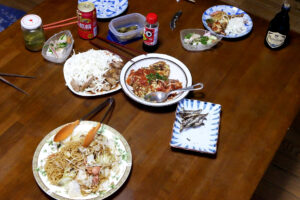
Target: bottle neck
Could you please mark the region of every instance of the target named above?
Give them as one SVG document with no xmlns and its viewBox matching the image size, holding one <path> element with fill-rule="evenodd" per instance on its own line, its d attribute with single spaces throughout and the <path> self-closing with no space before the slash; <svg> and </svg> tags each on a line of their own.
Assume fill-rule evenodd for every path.
<svg viewBox="0 0 300 200">
<path fill-rule="evenodd" d="M 289 12 L 290 10 L 290 4 L 286 1 L 284 1 L 284 2 L 281 9 L 283 13 L 284 12 Z"/>
</svg>

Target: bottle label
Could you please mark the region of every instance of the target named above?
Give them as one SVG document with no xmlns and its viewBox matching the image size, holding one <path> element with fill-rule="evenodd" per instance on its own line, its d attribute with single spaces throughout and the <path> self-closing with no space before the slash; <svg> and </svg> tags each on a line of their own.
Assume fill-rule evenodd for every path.
<svg viewBox="0 0 300 200">
<path fill-rule="evenodd" d="M 283 45 L 285 41 L 286 37 L 286 35 L 283 35 L 277 32 L 268 31 L 266 38 L 266 40 L 268 44 L 271 48 L 277 48 Z"/>
<path fill-rule="evenodd" d="M 158 34 L 158 27 L 154 28 L 150 28 L 146 27 L 144 29 L 143 40 L 145 44 L 149 46 L 153 46 L 157 44 Z"/>
</svg>

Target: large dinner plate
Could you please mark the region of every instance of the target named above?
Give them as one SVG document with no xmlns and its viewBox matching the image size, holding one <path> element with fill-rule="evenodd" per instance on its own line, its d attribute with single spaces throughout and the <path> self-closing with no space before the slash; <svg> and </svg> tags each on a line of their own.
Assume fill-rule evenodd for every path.
<svg viewBox="0 0 300 200">
<path fill-rule="evenodd" d="M 42 190 L 50 196 L 56 199 L 63 200 L 86 199 L 96 199 L 98 200 L 103 199 L 111 195 L 115 192 L 121 187 L 128 177 L 131 169 L 132 163 L 132 156 L 130 148 L 127 142 L 123 136 L 117 131 L 108 125 L 102 124 L 101 134 L 107 137 L 115 146 L 118 152 L 118 156 L 120 156 L 120 163 L 118 172 L 111 173 L 109 179 L 105 182 L 101 184 L 104 189 L 97 193 L 88 195 L 83 197 L 72 198 L 68 195 L 63 187 L 59 187 L 51 184 L 48 179 L 43 167 L 46 162 L 46 158 L 51 154 L 57 152 L 56 148 L 54 148 L 54 144 L 53 139 L 56 133 L 67 124 L 65 124 L 53 130 L 48 134 L 44 138 L 40 143 L 35 151 L 32 164 L 33 172 L 36 181 Z M 79 125 L 73 131 L 79 130 L 81 131 L 86 128 L 88 132 L 91 127 L 95 126 L 98 122 L 90 121 L 81 121 Z"/>
<path fill-rule="evenodd" d="M 207 19 L 211 18 L 211 14 L 217 11 L 223 11 L 227 13 L 229 15 L 233 15 L 244 14 L 243 18 L 244 18 L 245 23 L 246 31 L 240 34 L 229 34 L 227 35 L 217 34 L 225 38 L 238 38 L 246 35 L 252 30 L 253 24 L 251 17 L 244 11 L 236 7 L 227 5 L 217 5 L 209 8 L 203 13 L 202 18 L 203 26 L 204 24 L 205 28 L 212 32 L 214 32 L 208 25 L 206 21 Z"/>
<path fill-rule="evenodd" d="M 121 14 L 127 9 L 128 5 L 128 0 L 78 0 L 78 3 L 85 2 L 92 2 L 95 6 L 96 11 L 97 15 L 97 18 L 103 19 L 107 19 L 112 18 Z"/>
<path fill-rule="evenodd" d="M 63 69 L 63 73 L 66 84 L 66 85 L 74 94 L 85 97 L 89 97 L 105 95 L 111 93 L 112 93 L 121 89 L 121 87 L 120 83 L 116 83 L 118 84 L 113 88 L 111 90 L 105 91 L 100 91 L 95 93 L 91 93 L 84 91 L 78 91 L 80 92 L 75 91 L 71 85 L 72 76 L 71 75 L 72 69 L 68 66 L 66 66 L 66 63 L 69 61 L 67 60 L 64 65 Z M 120 56 L 113 53 L 115 56 L 120 57 Z M 83 53 L 85 53 L 84 51 Z M 112 53 L 111 51 L 110 53 Z M 83 65 L 82 67 L 84 67 Z"/>
<path fill-rule="evenodd" d="M 171 56 L 163 54 L 151 53 L 153 54 L 147 54 L 138 56 L 134 58 L 130 61 L 128 61 L 122 69 L 120 76 L 120 81 L 122 88 L 126 95 L 127 95 L 132 99 L 137 102 L 148 106 L 159 107 L 171 105 L 176 103 L 185 97 L 189 92 L 183 92 L 179 94 L 172 99 L 161 103 L 150 102 L 143 99 L 134 94 L 133 88 L 126 83 L 126 80 L 130 74 L 131 70 L 136 70 L 142 67 L 147 67 L 152 64 L 159 61 L 163 61 L 167 63 L 170 67 L 170 74 L 169 79 L 177 79 L 182 83 L 182 87 L 187 87 L 192 85 L 192 77 L 190 72 L 188 68 L 182 62 L 175 58 Z"/>
</svg>

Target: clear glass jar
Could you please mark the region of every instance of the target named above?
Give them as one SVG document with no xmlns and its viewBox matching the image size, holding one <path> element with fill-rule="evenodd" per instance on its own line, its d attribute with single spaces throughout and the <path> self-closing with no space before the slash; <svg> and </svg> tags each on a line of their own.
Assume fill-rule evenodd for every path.
<svg viewBox="0 0 300 200">
<path fill-rule="evenodd" d="M 31 14 L 24 16 L 21 20 L 21 28 L 23 32 L 24 42 L 25 40 L 25 46 L 28 50 L 33 51 L 40 51 L 42 48 L 45 41 L 45 37 L 44 32 L 42 28 L 42 22 L 41 18 L 37 15 L 33 14 Z"/>
</svg>

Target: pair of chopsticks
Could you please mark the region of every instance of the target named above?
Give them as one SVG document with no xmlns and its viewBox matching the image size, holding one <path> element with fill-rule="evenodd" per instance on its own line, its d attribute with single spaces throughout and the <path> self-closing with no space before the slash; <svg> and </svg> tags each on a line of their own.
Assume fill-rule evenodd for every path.
<svg viewBox="0 0 300 200">
<path fill-rule="evenodd" d="M 108 40 L 100 36 L 97 36 L 97 40 L 98 39 L 107 43 L 112 46 L 117 48 L 126 53 L 133 55 L 135 55 L 130 52 L 134 52 L 138 54 L 146 55 L 146 53 L 145 52 L 134 49 L 121 44 Z M 104 47 L 92 41 L 90 41 L 90 43 L 100 49 L 111 51 L 111 52 L 116 54 L 119 55 L 117 52 L 110 48 L 106 47 Z M 123 55 L 120 55 L 120 57 L 124 58 L 125 60 L 129 60 L 133 62 L 134 62 L 131 58 Z"/>
<path fill-rule="evenodd" d="M 110 97 L 107 99 L 99 105 L 94 109 L 82 117 L 80 120 L 81 121 L 85 120 L 92 117 L 93 116 L 101 110 L 108 105 L 110 106 L 108 108 L 101 120 L 100 122 L 101 124 L 108 115 L 109 113 L 113 108 L 115 103 L 115 101 L 113 97 Z"/>
<path fill-rule="evenodd" d="M 77 22 L 77 17 L 73 17 L 71 18 L 70 18 L 62 20 L 55 22 L 49 24 L 43 25 L 43 29 L 46 30 L 52 29 L 60 27 L 68 26 L 69 25 L 76 24 Z M 70 22 L 63 24 L 60 23 L 66 22 L 72 20 L 73 20 L 76 19 L 76 21 Z"/>
<path fill-rule="evenodd" d="M 77 120 L 73 122 L 68 124 L 58 131 L 54 137 L 54 141 L 57 142 L 59 142 L 65 139 L 72 134 L 73 130 L 79 125 L 80 121 L 82 121 L 94 115 L 104 108 L 104 107 L 109 106 L 103 117 L 98 125 L 90 130 L 86 136 L 83 146 L 87 147 L 93 139 L 94 138 L 94 134 L 96 133 L 106 117 L 110 112 L 111 114 L 115 104 L 115 101 L 113 97 L 109 97 L 109 98 L 100 104 L 94 109 L 88 113 L 83 117 L 79 120 Z"/>
<path fill-rule="evenodd" d="M 26 78 L 36 78 L 32 76 L 18 75 L 20 74 L 14 74 L 0 73 L 0 80 L 5 83 L 21 92 L 27 95 L 29 95 L 28 93 L 20 88 L 9 82 L 9 81 L 2 77 L 3 76 L 13 77 Z"/>
</svg>

